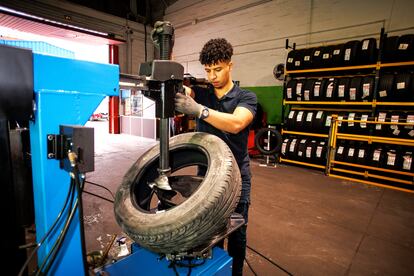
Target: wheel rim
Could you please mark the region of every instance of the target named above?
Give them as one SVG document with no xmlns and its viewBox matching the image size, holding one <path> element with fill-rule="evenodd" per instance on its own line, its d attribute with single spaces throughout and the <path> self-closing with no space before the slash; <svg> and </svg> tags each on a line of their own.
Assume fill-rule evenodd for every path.
<svg viewBox="0 0 414 276">
<path fill-rule="evenodd" d="M 208 153 L 202 147 L 186 144 L 175 148 L 171 148 L 169 153 L 170 159 L 171 174 L 168 178 L 172 190 L 168 191 L 159 189 L 155 186 L 151 185 L 158 176 L 159 157 L 152 159 L 138 174 L 131 186 L 131 198 L 135 207 L 141 211 L 147 213 L 154 213 L 163 212 L 180 205 L 196 192 L 203 180 L 207 172 L 210 163 Z"/>
</svg>

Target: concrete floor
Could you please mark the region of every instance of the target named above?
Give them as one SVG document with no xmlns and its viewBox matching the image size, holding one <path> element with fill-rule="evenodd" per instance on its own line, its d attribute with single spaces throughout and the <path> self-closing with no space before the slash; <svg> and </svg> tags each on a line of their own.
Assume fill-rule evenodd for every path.
<svg viewBox="0 0 414 276">
<path fill-rule="evenodd" d="M 294 275 L 414 275 L 414 194 L 406 193 L 327 177 L 318 171 L 280 164 L 276 168 L 259 166 L 260 160 L 252 160 L 252 203 L 250 209 L 248 232 L 248 243 L 247 260 L 257 275 L 289 275 L 280 268 Z M 87 174 L 87 180 L 108 187 L 114 194 L 123 176 L 135 160 L 148 148 L 155 144 L 155 141 L 126 135 L 108 135 L 106 122 L 88 122 L 89 126 L 95 127 L 96 146 L 95 172 Z M 119 236 L 123 235 L 114 218 L 112 202 L 84 193 L 84 210 L 86 245 L 88 251 L 103 250 L 114 234 Z M 87 183 L 84 190 L 111 199 L 111 195 L 102 188 Z M 245 275 L 255 275 L 245 263 Z M 115 245 L 111 250 L 111 254 L 116 254 L 119 247 Z M 271 262 L 259 255 L 267 256 Z"/>
</svg>

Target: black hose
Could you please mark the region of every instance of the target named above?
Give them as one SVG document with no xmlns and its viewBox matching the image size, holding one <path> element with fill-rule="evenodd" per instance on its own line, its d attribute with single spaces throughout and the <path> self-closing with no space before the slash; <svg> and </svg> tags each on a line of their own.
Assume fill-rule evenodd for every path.
<svg viewBox="0 0 414 276">
<path fill-rule="evenodd" d="M 279 265 L 270 259 L 248 245 L 247 244 L 247 248 L 251 250 L 269 262 L 287 274 L 291 276 L 293 276 L 293 274 L 288 271 L 284 268 Z"/>
<path fill-rule="evenodd" d="M 72 184 L 72 180 L 69 187 L 69 190 L 63 206 L 57 217 L 52 225 L 37 245 L 33 250 L 20 270 L 18 276 L 22 276 L 25 270 L 30 262 L 33 258 L 35 254 L 38 250 L 40 247 L 49 236 L 52 232 L 57 224 L 60 220 L 61 217 L 64 212 L 74 190 L 74 186 Z"/>
</svg>

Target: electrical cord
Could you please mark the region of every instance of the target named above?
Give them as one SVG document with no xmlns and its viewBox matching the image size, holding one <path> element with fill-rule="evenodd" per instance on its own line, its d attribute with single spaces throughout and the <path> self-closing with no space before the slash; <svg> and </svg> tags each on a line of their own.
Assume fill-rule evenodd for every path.
<svg viewBox="0 0 414 276">
<path fill-rule="evenodd" d="M 65 202 L 62 208 L 52 225 L 43 237 L 36 245 L 36 246 L 28 257 L 18 273 L 18 276 L 22 276 L 25 270 L 41 246 L 50 235 L 60 220 L 60 219 L 65 211 L 66 208 L 72 195 L 74 190 L 74 185 L 73 187 L 72 182 L 69 187 L 69 190 L 65 200 Z"/>
<path fill-rule="evenodd" d="M 247 259 L 246 257 L 245 260 L 249 268 L 255 276 L 257 276 L 257 274 L 250 264 L 248 260 Z"/>
<path fill-rule="evenodd" d="M 68 211 L 68 215 L 66 219 L 65 223 L 59 235 L 48 254 L 44 259 L 43 263 L 41 265 L 36 272 L 35 276 L 41 275 L 47 273 L 42 273 L 42 271 L 46 264 L 48 264 L 47 269 L 50 269 L 50 267 L 56 257 L 58 251 L 60 250 L 63 240 L 67 233 L 70 225 L 73 219 L 75 212 L 77 208 L 78 202 L 76 199 L 74 204 L 73 202 L 74 198 L 72 194 L 70 206 L 74 205 L 73 206 L 69 213 L 69 209 Z M 72 185 L 75 185 L 73 184 L 73 179 L 72 181 Z M 49 258 L 51 258 L 50 261 L 49 260 L 48 262 Z"/>
<path fill-rule="evenodd" d="M 64 240 L 68 232 L 70 226 L 72 222 L 77 209 L 78 209 L 78 213 L 80 222 L 82 255 L 85 259 L 85 247 L 83 226 L 82 201 L 81 195 L 84 182 L 84 175 L 80 175 L 77 165 L 77 155 L 73 152 L 68 152 L 68 158 L 70 162 L 72 167 L 71 178 L 71 184 L 75 186 L 77 190 L 77 197 L 74 204 L 73 201 L 74 197 L 72 194 L 70 207 L 73 203 L 73 206 L 73 207 L 67 218 L 65 224 L 53 246 L 40 267 L 37 271 L 36 275 L 47 274 L 55 260 L 57 255 L 61 248 Z M 83 263 L 85 276 L 87 272 L 86 261 L 84 258 Z M 44 272 L 42 272 L 45 265 L 46 265 Z M 82 177 L 82 182 L 78 179 Z"/>
<path fill-rule="evenodd" d="M 98 195 L 94 193 L 90 192 L 84 190 L 83 193 L 84 193 L 100 198 L 111 203 L 114 203 L 114 201 L 105 197 Z"/>
<path fill-rule="evenodd" d="M 89 181 L 86 181 L 85 179 L 85 183 L 91 184 L 104 189 L 109 192 L 113 199 L 114 201 L 115 199 L 115 197 L 111 190 L 110 190 L 106 187 L 100 184 Z"/>
<path fill-rule="evenodd" d="M 264 255 L 248 245 L 247 244 L 247 248 L 254 252 L 272 264 L 290 276 L 293 276 L 293 274 L 288 271 Z"/>
</svg>

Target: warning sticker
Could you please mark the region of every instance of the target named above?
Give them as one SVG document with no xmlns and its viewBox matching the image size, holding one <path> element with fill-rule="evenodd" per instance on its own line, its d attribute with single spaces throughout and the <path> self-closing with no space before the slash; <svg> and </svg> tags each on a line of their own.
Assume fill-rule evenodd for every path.
<svg viewBox="0 0 414 276">
<path fill-rule="evenodd" d="M 282 145 L 281 151 L 283 155 L 284 153 L 285 155 L 287 143 L 285 141 Z"/>
<path fill-rule="evenodd" d="M 290 119 L 292 119 L 294 115 L 295 111 L 290 111 L 288 117 Z"/>
<path fill-rule="evenodd" d="M 367 50 L 368 49 L 369 43 L 371 41 L 367 40 L 364 40 L 362 44 L 362 50 Z"/>
<path fill-rule="evenodd" d="M 403 156 L 403 169 L 406 170 L 411 170 L 412 162 L 412 156 L 408 155 L 404 155 L 406 156 Z"/>
<path fill-rule="evenodd" d="M 289 152 L 294 152 L 295 147 L 296 143 L 296 139 L 293 139 L 291 142 L 289 149 Z"/>
<path fill-rule="evenodd" d="M 367 114 L 363 114 L 361 117 L 361 121 L 366 121 L 368 120 L 368 116 Z M 361 129 L 362 128 L 366 128 L 367 126 L 367 124 L 362 122 L 360 124 Z"/>
<path fill-rule="evenodd" d="M 309 99 L 310 91 L 308 90 L 304 90 L 304 99 L 307 101 L 309 101 L 310 97 Z"/>
<path fill-rule="evenodd" d="M 329 53 L 324 53 L 326 54 L 323 54 L 322 58 L 325 59 L 329 59 L 330 56 Z"/>
<path fill-rule="evenodd" d="M 350 95 L 350 99 L 352 100 L 356 100 L 356 88 L 350 88 L 349 91 Z"/>
<path fill-rule="evenodd" d="M 296 89 L 296 93 L 297 95 L 301 95 L 302 89 L 302 83 L 300 82 L 298 83 L 297 84 Z"/>
<path fill-rule="evenodd" d="M 392 115 L 391 118 L 391 122 L 395 122 L 393 123 L 397 122 L 398 124 L 399 120 L 399 115 Z M 398 125 L 391 125 L 390 128 L 394 130 L 397 129 L 398 129 Z"/>
<path fill-rule="evenodd" d="M 321 119 L 323 114 L 323 111 L 318 111 L 316 117 L 317 119 Z"/>
<path fill-rule="evenodd" d="M 348 120 L 352 120 L 351 121 L 355 119 L 355 113 L 349 113 L 348 118 Z M 351 127 L 355 126 L 354 125 L 354 122 L 348 122 L 348 126 Z"/>
<path fill-rule="evenodd" d="M 304 61 L 310 61 L 310 56 L 308 55 L 306 56 L 304 56 Z"/>
<path fill-rule="evenodd" d="M 338 116 L 338 126 L 340 127 L 342 124 L 343 116 Z"/>
<path fill-rule="evenodd" d="M 330 98 L 332 97 L 333 87 L 333 82 L 329 83 L 329 84 L 326 91 L 326 97 Z"/>
<path fill-rule="evenodd" d="M 355 149 L 353 148 L 349 148 L 348 152 L 348 156 L 350 157 L 354 156 Z"/>
<path fill-rule="evenodd" d="M 293 58 L 288 58 L 288 63 L 292 63 L 293 62 Z"/>
<path fill-rule="evenodd" d="M 363 86 L 363 92 L 362 99 L 363 99 L 369 96 L 370 94 L 370 83 L 364 83 Z"/>
<path fill-rule="evenodd" d="M 343 146 L 339 146 L 337 152 L 339 154 L 343 154 L 344 147 Z"/>
<path fill-rule="evenodd" d="M 387 165 L 394 166 L 395 164 L 396 155 L 397 154 L 393 153 L 388 152 Z"/>
<path fill-rule="evenodd" d="M 347 49 L 345 49 L 344 58 L 344 60 L 349 61 L 350 59 L 351 53 L 351 49 L 349 48 Z"/>
<path fill-rule="evenodd" d="M 405 43 L 400 43 L 398 47 L 398 50 L 407 50 L 409 46 L 409 44 Z"/>
<path fill-rule="evenodd" d="M 384 112 L 380 112 L 378 117 L 378 121 L 381 122 L 385 122 L 386 118 L 386 114 L 388 114 Z M 376 130 L 380 130 L 382 129 L 382 125 L 380 124 L 376 124 Z"/>
<path fill-rule="evenodd" d="M 385 90 L 381 90 L 383 91 L 379 91 L 379 96 L 382 97 L 386 97 L 387 95 L 387 91 Z"/>
<path fill-rule="evenodd" d="M 320 158 L 321 156 L 321 155 L 323 148 L 322 146 L 318 146 L 316 152 L 317 157 Z"/>
<path fill-rule="evenodd" d="M 408 115 L 407 118 L 406 122 L 409 123 L 414 123 L 414 115 Z M 413 129 L 414 126 L 412 125 L 407 125 L 403 127 L 406 129 Z"/>
<path fill-rule="evenodd" d="M 398 83 L 397 84 L 397 88 L 398 90 L 405 89 L 406 83 L 404 82 L 400 82 Z"/>
<path fill-rule="evenodd" d="M 364 158 L 365 152 L 365 150 L 363 149 L 359 149 L 358 154 L 358 158 Z"/>
<path fill-rule="evenodd" d="M 338 88 L 338 97 L 344 97 L 345 95 L 345 85 L 339 85 Z"/>
<path fill-rule="evenodd" d="M 308 146 L 306 149 L 306 156 L 307 158 L 311 158 L 311 153 L 312 147 Z"/>
<path fill-rule="evenodd" d="M 333 55 L 339 55 L 340 53 L 340 49 L 336 49 L 333 51 Z"/>
<path fill-rule="evenodd" d="M 316 84 L 314 88 L 314 95 L 315 97 L 319 97 L 320 91 L 320 84 Z"/>
<path fill-rule="evenodd" d="M 296 121 L 302 121 L 302 119 L 304 111 L 299 111 L 296 118 Z"/>
<path fill-rule="evenodd" d="M 331 125 L 331 116 L 327 116 L 325 124 L 326 127 L 330 127 Z"/>
<path fill-rule="evenodd" d="M 379 161 L 381 153 L 381 151 L 379 150 L 375 150 L 373 156 L 373 161 Z"/>
<path fill-rule="evenodd" d="M 320 51 L 319 50 L 314 52 L 314 56 L 319 56 L 320 55 Z"/>
<path fill-rule="evenodd" d="M 287 88 L 287 98 L 290 99 L 292 98 L 292 88 Z"/>
<path fill-rule="evenodd" d="M 306 120 L 307 122 L 311 122 L 313 117 L 313 112 L 309 112 L 307 115 Z"/>
</svg>

